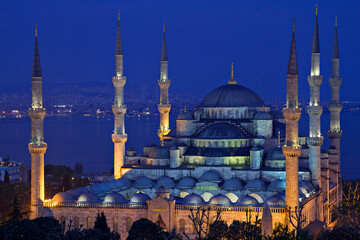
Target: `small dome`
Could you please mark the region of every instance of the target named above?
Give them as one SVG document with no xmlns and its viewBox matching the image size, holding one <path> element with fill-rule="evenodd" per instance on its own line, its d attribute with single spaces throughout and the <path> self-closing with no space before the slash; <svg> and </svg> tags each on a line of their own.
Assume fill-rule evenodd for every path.
<svg viewBox="0 0 360 240">
<path fill-rule="evenodd" d="M 54 203 L 64 203 L 73 202 L 74 200 L 73 196 L 67 192 L 60 192 L 58 193 L 53 197 L 51 201 Z"/>
<path fill-rule="evenodd" d="M 74 199 L 76 199 L 83 193 L 87 192 L 87 188 L 86 187 L 82 187 L 80 188 L 72 189 L 66 192 L 73 196 Z"/>
<path fill-rule="evenodd" d="M 202 175 L 198 178 L 199 182 L 203 182 L 206 181 L 218 183 L 222 182 L 222 178 L 221 177 L 217 171 L 212 169 L 212 170 L 205 171 Z"/>
<path fill-rule="evenodd" d="M 196 183 L 196 182 L 193 178 L 189 177 L 185 177 L 183 178 L 177 183 L 176 188 L 183 189 L 193 189 L 195 187 Z"/>
<path fill-rule="evenodd" d="M 110 193 L 106 195 L 104 199 L 104 203 L 121 203 L 126 202 L 126 201 L 125 197 L 118 193 L 114 192 L 112 193 Z"/>
<path fill-rule="evenodd" d="M 303 187 L 304 188 L 305 188 L 308 193 L 313 191 L 314 189 L 315 191 L 315 188 L 310 182 L 306 181 L 300 181 L 299 184 L 299 186 Z"/>
<path fill-rule="evenodd" d="M 193 120 L 193 115 L 192 113 L 187 111 L 184 111 L 182 112 L 178 115 L 177 120 Z"/>
<path fill-rule="evenodd" d="M 272 196 L 265 201 L 268 205 L 270 207 L 285 207 L 285 201 L 281 198 L 278 196 L 274 195 Z"/>
<path fill-rule="evenodd" d="M 115 187 L 118 189 L 126 188 L 130 186 L 131 184 L 131 183 L 128 179 L 124 178 L 120 178 L 116 180 L 115 181 Z"/>
<path fill-rule="evenodd" d="M 245 189 L 252 190 L 264 190 L 266 189 L 266 185 L 264 181 L 260 179 L 255 179 L 248 181 L 248 182 L 245 187 Z"/>
<path fill-rule="evenodd" d="M 227 180 L 223 183 L 222 189 L 229 190 L 239 190 L 243 188 L 243 186 L 241 180 L 237 178 L 231 178 Z"/>
<path fill-rule="evenodd" d="M 128 148 L 126 151 L 126 155 L 131 157 L 136 156 L 136 152 L 134 148 L 132 147 Z"/>
<path fill-rule="evenodd" d="M 245 134 L 243 133 L 241 129 L 231 124 L 225 123 L 216 123 L 210 125 L 203 130 L 198 134 L 197 138 L 204 139 L 231 139 L 246 138 Z"/>
<path fill-rule="evenodd" d="M 281 147 L 276 147 L 272 149 L 266 154 L 265 160 L 286 160 L 285 156 L 284 155 Z"/>
<path fill-rule="evenodd" d="M 163 176 L 164 177 L 160 177 L 158 181 L 156 182 L 155 187 L 158 187 L 163 186 L 169 188 L 173 188 L 175 186 L 175 182 L 169 177 Z"/>
<path fill-rule="evenodd" d="M 169 198 L 170 194 L 169 190 L 165 187 L 163 186 L 161 186 L 157 188 L 154 195 L 155 195 L 155 198 L 159 197 L 164 198 Z"/>
<path fill-rule="evenodd" d="M 181 204 L 196 205 L 204 204 L 205 202 L 203 198 L 200 195 L 193 193 L 191 194 L 190 194 L 185 197 L 181 200 Z"/>
<path fill-rule="evenodd" d="M 152 147 L 150 151 L 149 152 L 149 158 L 162 159 L 169 159 L 170 157 L 170 153 L 169 149 L 171 148 L 164 146 L 155 146 L 157 147 Z"/>
<path fill-rule="evenodd" d="M 272 116 L 269 114 L 271 113 L 260 111 L 256 113 L 254 117 L 254 120 L 272 120 Z"/>
<path fill-rule="evenodd" d="M 100 200 L 98 196 L 91 192 L 87 192 L 82 194 L 81 194 L 78 199 L 78 203 L 93 203 L 100 202 Z"/>
<path fill-rule="evenodd" d="M 147 195 L 141 192 L 134 194 L 130 199 L 130 203 L 135 204 L 146 204 L 148 200 L 151 200 L 151 198 Z"/>
<path fill-rule="evenodd" d="M 228 84 L 217 88 L 205 96 L 201 102 L 199 107 L 241 107 L 245 106 L 260 107 L 264 105 L 263 101 L 256 93 L 249 89 L 243 86 L 236 84 Z"/>
<path fill-rule="evenodd" d="M 210 198 L 209 203 L 211 205 L 223 206 L 227 206 L 232 205 L 231 202 L 231 200 L 226 196 L 221 194 L 217 194 L 219 195 L 216 195 Z"/>
<path fill-rule="evenodd" d="M 255 197 L 249 195 L 245 195 L 241 197 L 237 200 L 237 202 L 236 203 L 241 206 L 255 206 L 259 204 L 259 203 Z"/>
<path fill-rule="evenodd" d="M 273 111 L 271 111 L 272 118 L 277 120 L 282 119 L 284 119 L 283 113 L 281 111 L 275 110 Z"/>
<path fill-rule="evenodd" d="M 278 179 L 273 181 L 272 181 L 269 186 L 268 189 L 271 190 L 280 191 L 285 190 L 286 186 L 286 184 L 285 180 L 282 180 Z"/>
<path fill-rule="evenodd" d="M 151 188 L 153 186 L 153 182 L 147 177 L 143 176 L 138 178 L 137 178 L 134 184 L 135 187 L 140 188 Z"/>
</svg>

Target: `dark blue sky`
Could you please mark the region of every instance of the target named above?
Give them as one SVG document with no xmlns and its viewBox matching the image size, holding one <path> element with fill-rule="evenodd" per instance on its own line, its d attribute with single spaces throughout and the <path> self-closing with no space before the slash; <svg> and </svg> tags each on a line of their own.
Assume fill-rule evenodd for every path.
<svg viewBox="0 0 360 240">
<path fill-rule="evenodd" d="M 315 12 L 315 1 L 288 1 L 266 0 L 249 1 L 231 0 L 206 0 L 202 1 L 186 0 L 101 1 L 87 0 L 82 1 L 66 0 L 58 1 L 2 0 L 0 7 L 0 53 L 0 93 L 16 88 L 30 88 L 30 79 L 32 63 L 34 39 L 34 24 L 38 24 L 41 63 L 45 86 L 50 87 L 63 83 L 70 84 L 84 84 L 88 82 L 96 82 L 110 86 L 113 73 L 117 10 L 121 10 L 121 26 L 124 55 L 124 71 L 127 78 L 127 87 L 131 88 L 146 82 L 149 88 L 159 79 L 159 64 L 162 34 L 162 23 L 166 21 L 166 32 L 169 61 L 169 77 L 172 81 L 171 92 L 197 94 L 201 96 L 218 86 L 225 84 L 229 78 L 231 62 L 234 62 L 235 78 L 239 83 L 252 89 L 265 99 L 285 100 L 286 75 L 292 28 L 292 19 L 296 16 L 296 38 L 299 66 L 300 100 L 308 100 L 309 90 L 307 79 L 310 69 L 310 58 Z M 334 28 L 334 19 L 337 14 L 340 49 L 342 84 L 341 88 L 342 100 L 346 97 L 357 98 L 360 87 L 360 68 L 358 60 L 360 53 L 360 0 L 336 1 L 319 1 L 319 18 L 321 61 L 321 73 L 324 77 L 321 96 L 322 101 L 328 101 L 330 94 L 328 82 L 331 71 L 331 56 Z"/>
</svg>

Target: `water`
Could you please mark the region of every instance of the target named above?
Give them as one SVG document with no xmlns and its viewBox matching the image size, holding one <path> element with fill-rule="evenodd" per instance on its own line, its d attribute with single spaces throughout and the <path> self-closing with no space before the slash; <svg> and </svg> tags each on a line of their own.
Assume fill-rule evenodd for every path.
<svg viewBox="0 0 360 240">
<path fill-rule="evenodd" d="M 45 156 L 45 163 L 66 165 L 72 167 L 78 162 L 82 163 L 86 173 L 100 173 L 111 170 L 113 166 L 113 143 L 111 140 L 111 134 L 113 130 L 113 119 L 76 117 L 67 118 L 59 117 L 47 117 L 44 121 L 45 140 L 48 144 L 48 149 Z M 11 160 L 23 162 L 30 166 L 30 155 L 27 147 L 30 137 L 30 119 L 25 118 L 23 119 L 0 119 L 0 155 L 10 156 Z M 347 113 L 342 113 L 341 123 L 343 130 L 341 157 L 341 163 L 342 175 L 344 179 L 349 179 L 360 178 L 360 159 L 354 150 L 359 147 L 360 121 L 360 113 Z M 126 148 L 133 146 L 137 152 L 141 154 L 143 146 L 153 143 L 158 143 L 157 129 L 159 124 L 158 118 L 142 119 L 131 118 L 125 120 L 126 131 L 128 135 L 128 140 L 126 144 Z M 325 137 L 324 147 L 328 147 L 329 142 L 325 131 L 329 128 L 329 113 L 324 113 L 322 119 L 322 131 Z M 308 134 L 308 116 L 303 113 L 300 123 L 300 135 L 304 136 Z M 173 118 L 170 126 L 174 126 L 175 122 Z"/>
</svg>

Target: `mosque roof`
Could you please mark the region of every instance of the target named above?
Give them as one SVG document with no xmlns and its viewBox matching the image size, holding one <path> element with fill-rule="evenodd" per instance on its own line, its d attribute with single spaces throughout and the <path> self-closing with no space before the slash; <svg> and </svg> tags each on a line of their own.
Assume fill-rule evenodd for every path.
<svg viewBox="0 0 360 240">
<path fill-rule="evenodd" d="M 251 206 L 258 205 L 259 203 L 255 197 L 249 195 L 245 195 L 241 197 L 237 200 L 237 202 L 236 203 L 241 206 Z"/>
<path fill-rule="evenodd" d="M 249 189 L 250 190 L 254 189 L 257 190 L 262 189 L 266 189 L 266 185 L 264 181 L 260 179 L 254 179 L 249 181 L 248 181 L 245 187 L 245 189 Z"/>
<path fill-rule="evenodd" d="M 183 189 L 191 189 L 195 187 L 196 183 L 195 179 L 194 179 L 190 177 L 185 177 L 181 179 L 179 179 L 181 180 L 177 183 L 176 188 Z"/>
<path fill-rule="evenodd" d="M 170 154 L 169 150 L 170 148 L 166 146 L 155 146 L 157 147 L 153 147 L 149 152 L 149 158 L 162 159 L 168 159 L 170 158 Z"/>
<path fill-rule="evenodd" d="M 269 207 L 285 207 L 285 201 L 280 197 L 276 195 L 274 195 L 270 197 L 265 201 L 267 203 Z"/>
<path fill-rule="evenodd" d="M 151 188 L 153 186 L 153 182 L 147 177 L 143 176 L 138 178 L 137 178 L 134 184 L 135 187 L 140 188 Z"/>
<path fill-rule="evenodd" d="M 67 192 L 60 192 L 58 193 L 53 197 L 51 201 L 55 203 L 62 203 L 73 202 L 74 200 L 73 196 Z"/>
<path fill-rule="evenodd" d="M 284 119 L 284 117 L 282 112 L 278 110 L 273 110 L 275 111 L 271 111 L 272 118 L 275 119 Z"/>
<path fill-rule="evenodd" d="M 241 180 L 237 178 L 231 178 L 227 180 L 226 180 L 222 186 L 222 189 L 229 190 L 238 190 L 243 188 L 243 186 Z"/>
<path fill-rule="evenodd" d="M 266 160 L 286 160 L 286 159 L 284 155 L 281 147 L 276 147 L 272 149 L 266 154 L 265 159 Z"/>
<path fill-rule="evenodd" d="M 155 192 L 155 195 L 168 194 L 170 193 L 168 189 L 165 187 L 163 186 L 161 186 L 157 188 Z"/>
<path fill-rule="evenodd" d="M 223 206 L 227 206 L 232 205 L 231 202 L 231 200 L 226 196 L 222 194 L 218 194 L 210 198 L 209 203 L 211 205 Z"/>
<path fill-rule="evenodd" d="M 113 181 L 108 181 L 98 184 L 101 188 L 103 192 L 110 192 L 114 190 L 117 186 L 116 185 L 116 180 L 111 180 Z"/>
<path fill-rule="evenodd" d="M 106 203 L 120 203 L 125 202 L 127 201 L 124 196 L 118 193 L 114 192 L 112 193 L 110 193 L 106 195 L 103 202 Z"/>
<path fill-rule="evenodd" d="M 272 118 L 273 117 L 269 114 L 271 113 L 260 111 L 256 113 L 254 117 L 254 120 L 271 120 Z"/>
<path fill-rule="evenodd" d="M 156 181 L 155 187 L 158 187 L 163 186 L 169 188 L 173 188 L 175 186 L 175 182 L 170 177 L 164 176 L 162 178 L 161 176 L 157 182 Z"/>
<path fill-rule="evenodd" d="M 276 180 L 271 182 L 268 188 L 270 190 L 284 190 L 286 188 L 286 184 L 285 180 L 282 180 L 278 179 Z"/>
<path fill-rule="evenodd" d="M 193 120 L 193 116 L 192 112 L 186 111 L 181 112 L 178 116 L 177 119 L 178 120 Z"/>
<path fill-rule="evenodd" d="M 82 194 L 81 194 L 78 199 L 78 202 L 81 203 L 91 203 L 100 202 L 100 201 L 99 197 L 95 194 L 91 192 L 87 192 Z"/>
<path fill-rule="evenodd" d="M 130 199 L 130 203 L 137 204 L 142 204 L 147 203 L 145 202 L 152 199 L 147 195 L 141 192 L 134 194 Z"/>
<path fill-rule="evenodd" d="M 256 93 L 249 89 L 243 86 L 236 84 L 226 84 L 228 85 L 221 86 L 217 88 L 205 96 L 201 102 L 199 106 L 202 107 L 240 107 L 247 106 L 256 107 L 260 107 L 264 105 L 263 101 Z"/>
<path fill-rule="evenodd" d="M 249 156 L 250 154 L 250 147 L 231 148 L 207 148 L 189 147 L 187 151 L 186 151 L 184 155 L 187 156 L 198 156 L 213 157 L 217 157 L 236 156 Z"/>
<path fill-rule="evenodd" d="M 203 198 L 200 195 L 193 193 L 191 194 L 190 194 L 183 198 L 181 201 L 182 204 L 196 205 L 200 204 L 204 204 L 205 202 Z"/>
<path fill-rule="evenodd" d="M 222 182 L 222 178 L 218 172 L 216 170 L 212 169 L 207 171 L 206 171 L 198 178 L 199 182 L 203 182 L 205 181 L 218 183 Z"/>
<path fill-rule="evenodd" d="M 115 183 L 116 188 L 125 188 L 131 185 L 131 181 L 123 177 L 121 178 L 120 178 L 116 180 L 115 181 L 114 179 Z"/>
<path fill-rule="evenodd" d="M 232 139 L 243 138 L 247 138 L 247 137 L 241 130 L 241 129 L 231 124 L 225 123 L 215 123 L 207 127 L 198 134 L 197 138 L 206 139 Z"/>
<path fill-rule="evenodd" d="M 76 199 L 83 193 L 87 192 L 87 188 L 86 187 L 82 187 L 80 188 L 72 189 L 66 192 L 70 194 Z"/>
</svg>

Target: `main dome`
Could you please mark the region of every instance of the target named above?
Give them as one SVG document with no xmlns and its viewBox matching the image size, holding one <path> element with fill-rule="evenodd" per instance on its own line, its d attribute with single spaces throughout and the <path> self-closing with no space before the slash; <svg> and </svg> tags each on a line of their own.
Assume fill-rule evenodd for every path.
<svg viewBox="0 0 360 240">
<path fill-rule="evenodd" d="M 242 107 L 246 106 L 253 107 L 259 107 L 264 106 L 264 102 L 256 93 L 249 89 L 243 86 L 236 84 L 228 84 L 217 88 L 205 96 L 201 102 L 199 106 L 202 107 Z"/>
</svg>

